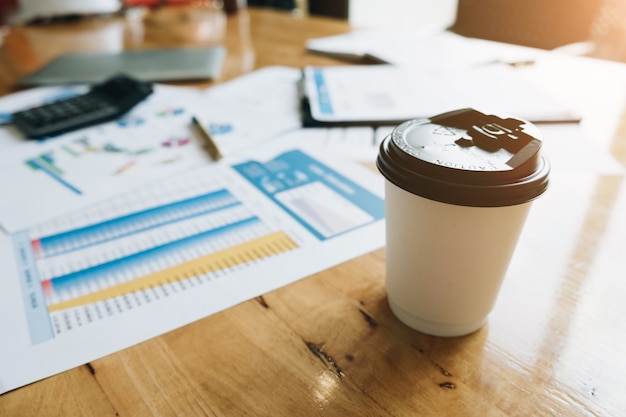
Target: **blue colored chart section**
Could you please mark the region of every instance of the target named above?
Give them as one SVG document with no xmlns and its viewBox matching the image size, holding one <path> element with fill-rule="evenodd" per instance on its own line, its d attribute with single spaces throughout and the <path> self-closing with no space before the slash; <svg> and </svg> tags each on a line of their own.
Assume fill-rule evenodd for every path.
<svg viewBox="0 0 626 417">
<path fill-rule="evenodd" d="M 321 69 L 315 69 L 313 72 L 314 79 L 318 95 L 319 103 L 319 109 L 322 114 L 327 114 L 331 115 L 334 111 L 332 106 L 325 79 L 324 80 L 324 75 Z"/>
<path fill-rule="evenodd" d="M 51 282 L 54 292 L 60 294 L 73 288 L 78 284 L 85 285 L 114 275 L 144 265 L 149 265 L 157 263 L 159 259 L 177 253 L 183 253 L 233 232 L 247 227 L 260 221 L 259 217 L 253 216 L 225 226 L 213 229 L 194 235 L 174 241 L 118 259 L 72 273 L 53 278 Z"/>
<path fill-rule="evenodd" d="M 27 160 L 26 163 L 27 165 L 36 170 L 40 170 L 65 187 L 74 193 L 80 195 L 82 194 L 82 191 L 64 179 L 63 179 L 61 170 L 54 165 L 54 160 L 50 154 L 44 154 L 35 158 Z"/>
<path fill-rule="evenodd" d="M 332 237 L 320 232 L 319 228 L 314 226 L 311 222 L 311 218 L 307 219 L 302 216 L 303 211 L 294 211 L 292 206 L 288 206 L 281 200 L 279 196 L 314 183 L 321 184 L 349 203 L 368 214 L 373 222 L 384 218 L 384 200 L 337 172 L 322 163 L 299 150 L 294 150 L 282 154 L 277 158 L 266 163 L 251 161 L 233 166 L 233 168 L 279 206 L 297 220 L 312 233 L 322 240 Z M 324 201 L 316 201 L 317 195 L 308 195 L 309 203 L 308 211 L 312 212 L 328 203 Z M 325 218 L 327 213 L 318 215 Z"/>
<path fill-rule="evenodd" d="M 236 206 L 241 204 L 226 189 L 193 198 L 175 202 L 113 219 L 55 235 L 41 238 L 33 245 L 38 248 L 38 257 L 42 258 L 70 252 L 78 249 L 99 244 L 142 232 L 193 217 Z"/>
<path fill-rule="evenodd" d="M 55 331 L 48 308 L 51 304 L 122 282 L 134 279 L 213 251 L 226 243 L 233 244 L 254 236 L 264 230 L 262 221 L 258 216 L 245 208 L 242 202 L 225 189 L 214 191 L 114 218 L 108 219 L 86 226 L 32 240 L 27 231 L 14 235 L 14 242 L 24 301 L 32 342 L 36 344 L 53 338 Z M 40 276 L 38 264 L 47 262 L 45 257 L 56 263 L 60 258 L 73 261 L 73 253 L 90 247 L 98 250 L 112 250 L 104 253 L 110 259 L 90 266 L 78 265 L 78 269 L 62 262 L 59 271 L 68 270 L 45 279 Z M 122 245 L 133 245 L 152 230 L 165 241 L 154 241 L 155 245 L 141 249 L 141 243 L 130 253 L 115 253 L 115 245 L 101 245 L 108 242 L 118 242 Z M 189 225 L 186 232 L 179 235 L 164 233 L 158 230 L 175 229 L 179 223 Z M 206 219 L 216 219 L 217 223 L 213 224 Z"/>
</svg>

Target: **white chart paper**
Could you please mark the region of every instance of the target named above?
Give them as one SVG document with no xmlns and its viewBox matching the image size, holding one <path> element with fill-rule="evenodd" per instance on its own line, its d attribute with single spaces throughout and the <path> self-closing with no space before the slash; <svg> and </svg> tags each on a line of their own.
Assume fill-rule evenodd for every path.
<svg viewBox="0 0 626 417">
<path fill-rule="evenodd" d="M 0 121 L 5 121 L 5 126 L 0 126 L 0 193 L 3 197 L 0 201 L 0 225 L 4 230 L 12 233 L 74 209 L 80 208 L 159 178 L 166 178 L 193 168 L 211 163 L 191 123 L 192 116 L 196 116 L 211 134 L 224 154 L 233 154 L 300 125 L 294 85 L 301 72 L 294 68 L 270 67 L 204 91 L 190 88 L 156 85 L 154 93 L 124 116 L 117 120 L 39 141 L 26 140 L 9 122 L 11 112 L 85 92 L 85 86 L 43 87 L 4 97 L 0 101 Z M 259 87 L 274 90 L 281 99 L 273 99 L 271 109 L 256 91 Z M 278 100 L 282 101 L 282 111 L 277 109 Z"/>
<path fill-rule="evenodd" d="M 0 345 L 0 394 L 7 391 L 77 366 L 158 335 L 380 247 L 384 246 L 384 211 L 382 179 L 372 171 L 352 163 L 324 161 L 296 148 L 275 148 L 258 149 L 250 159 L 224 159 L 220 163 L 151 184 L 107 201 L 0 238 L 0 254 L 4 272 L 0 285 L 0 326 L 3 330 L 3 341 Z"/>
</svg>

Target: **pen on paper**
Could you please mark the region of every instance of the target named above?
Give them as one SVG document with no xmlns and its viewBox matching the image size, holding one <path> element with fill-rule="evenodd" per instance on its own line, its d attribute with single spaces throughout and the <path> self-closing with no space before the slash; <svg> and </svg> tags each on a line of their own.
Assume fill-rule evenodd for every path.
<svg viewBox="0 0 626 417">
<path fill-rule="evenodd" d="M 123 173 L 132 168 L 136 163 L 136 161 L 135 160 L 131 160 L 120 167 L 113 173 L 116 175 L 118 175 Z"/>
<path fill-rule="evenodd" d="M 222 156 L 220 151 L 217 145 L 210 134 L 195 116 L 192 116 L 192 123 L 196 128 L 199 131 L 203 144 L 209 155 L 214 161 L 218 161 Z"/>
<path fill-rule="evenodd" d="M 475 64 L 475 66 L 485 66 L 497 64 L 502 64 L 507 65 L 513 67 L 523 67 L 535 65 L 535 61 L 531 59 L 525 60 L 509 61 L 497 59 L 487 61 Z"/>
</svg>

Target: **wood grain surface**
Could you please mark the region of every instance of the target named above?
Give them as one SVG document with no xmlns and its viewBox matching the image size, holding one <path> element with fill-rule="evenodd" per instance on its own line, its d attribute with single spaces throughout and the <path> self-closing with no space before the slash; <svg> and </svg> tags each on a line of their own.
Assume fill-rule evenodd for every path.
<svg viewBox="0 0 626 417">
<path fill-rule="evenodd" d="M 455 338 L 430 337 L 405 327 L 389 310 L 384 286 L 385 249 L 376 251 L 125 350 L 0 396 L 0 416 L 122 416 L 510 416 L 626 416 L 626 191 L 623 175 L 598 175 L 556 177 L 548 195 L 535 203 L 497 304 L 486 326 L 470 336 Z M 229 16 L 196 6 L 155 9 L 144 16 L 114 16 L 10 29 L 0 48 L 0 95 L 18 91 L 17 79 L 65 51 L 222 44 L 229 50 L 221 79 L 203 83 L 177 83 L 205 88 L 266 66 L 342 65 L 341 61 L 305 52 L 306 39 L 351 31 L 348 22 L 320 17 L 295 17 L 286 12 L 249 8 Z M 611 140 L 614 158 L 626 165 L 626 123 L 618 123 Z M 109 34 L 114 38 L 114 46 L 100 41 Z"/>
</svg>

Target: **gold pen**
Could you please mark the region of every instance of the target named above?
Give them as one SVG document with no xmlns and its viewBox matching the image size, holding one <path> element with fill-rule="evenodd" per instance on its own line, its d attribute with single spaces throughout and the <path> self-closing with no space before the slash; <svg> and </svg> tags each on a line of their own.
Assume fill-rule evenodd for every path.
<svg viewBox="0 0 626 417">
<path fill-rule="evenodd" d="M 196 127 L 200 134 L 203 144 L 209 155 L 214 161 L 218 161 L 222 156 L 220 151 L 217 145 L 209 133 L 195 116 L 192 116 L 192 124 Z"/>
</svg>

